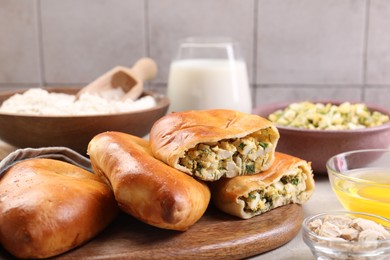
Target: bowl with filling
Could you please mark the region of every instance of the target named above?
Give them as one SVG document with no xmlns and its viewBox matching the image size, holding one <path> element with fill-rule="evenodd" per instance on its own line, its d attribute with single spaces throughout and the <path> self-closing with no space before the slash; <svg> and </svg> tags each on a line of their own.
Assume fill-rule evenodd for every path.
<svg viewBox="0 0 390 260">
<path fill-rule="evenodd" d="M 84 94 L 75 98 L 81 87 L 51 87 L 49 88 L 36 88 L 0 93 L 0 139 L 5 142 L 17 148 L 59 146 L 64 146 L 85 154 L 87 149 L 88 142 L 97 134 L 106 131 L 119 131 L 142 137 L 146 135 L 155 121 L 166 114 L 169 104 L 168 97 L 149 91 L 144 91 L 138 100 L 121 100 L 122 93 L 118 90 L 108 91 L 99 95 Z"/>
<path fill-rule="evenodd" d="M 327 174 L 326 163 L 329 158 L 339 153 L 353 150 L 383 148 L 388 148 L 390 145 L 390 120 L 389 122 L 390 111 L 384 108 L 360 103 L 329 101 L 301 101 L 299 102 L 286 102 L 259 107 L 254 109 L 253 113 L 267 118 L 275 124 L 280 134 L 280 139 L 276 150 L 285 153 L 293 155 L 311 162 L 314 173 Z"/>
<path fill-rule="evenodd" d="M 323 213 L 305 218 L 302 225 L 302 238 L 317 259 L 348 259 L 352 260 L 367 259 L 371 259 L 382 260 L 389 259 L 390 255 L 390 220 L 376 215 L 366 213 L 347 211 L 339 211 L 337 212 Z"/>
</svg>

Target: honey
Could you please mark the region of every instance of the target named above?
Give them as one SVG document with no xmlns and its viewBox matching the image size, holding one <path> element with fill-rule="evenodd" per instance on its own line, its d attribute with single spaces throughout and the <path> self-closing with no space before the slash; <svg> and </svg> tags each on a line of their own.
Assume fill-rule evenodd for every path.
<svg viewBox="0 0 390 260">
<path fill-rule="evenodd" d="M 342 174 L 348 176 L 351 178 L 349 179 L 336 179 L 335 181 L 334 190 L 340 201 L 345 208 L 351 211 L 364 212 L 375 214 L 386 218 L 390 218 L 390 169 L 376 168 L 366 169 L 352 170 Z M 362 179 L 366 181 L 353 180 L 353 178 Z"/>
</svg>

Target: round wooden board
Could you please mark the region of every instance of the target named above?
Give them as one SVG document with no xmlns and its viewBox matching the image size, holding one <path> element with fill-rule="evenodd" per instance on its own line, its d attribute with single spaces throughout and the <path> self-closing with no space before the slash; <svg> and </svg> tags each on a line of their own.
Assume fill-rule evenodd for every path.
<svg viewBox="0 0 390 260">
<path fill-rule="evenodd" d="M 220 212 L 213 207 L 209 207 L 204 216 L 187 231 L 182 232 L 159 229 L 143 223 L 123 213 L 102 233 L 86 244 L 78 248 L 56 257 L 56 259 L 117 259 L 121 258 L 142 259 L 178 259 L 203 258 L 222 259 L 243 258 L 257 255 L 276 248 L 290 241 L 299 231 L 303 218 L 303 211 L 301 206 L 296 204 L 290 204 L 247 220 L 242 220 Z M 6 252 L 0 251 L 0 258 L 9 257 Z"/>
</svg>

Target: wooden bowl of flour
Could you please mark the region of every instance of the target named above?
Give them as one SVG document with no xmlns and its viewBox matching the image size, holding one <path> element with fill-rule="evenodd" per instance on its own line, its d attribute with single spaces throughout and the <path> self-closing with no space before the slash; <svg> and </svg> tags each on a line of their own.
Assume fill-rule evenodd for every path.
<svg viewBox="0 0 390 260">
<path fill-rule="evenodd" d="M 153 92 L 144 91 L 142 96 L 151 96 L 156 100 L 156 105 L 150 108 L 127 112 L 122 112 L 110 114 L 90 115 L 26 115 L 18 113 L 0 112 L 0 139 L 5 142 L 19 148 L 34 147 L 64 146 L 73 149 L 79 153 L 86 154 L 88 142 L 97 134 L 106 131 L 119 131 L 142 137 L 147 135 L 154 122 L 161 117 L 166 114 L 169 105 L 169 101 L 167 97 Z M 50 92 L 70 94 L 76 94 L 81 88 L 46 88 Z M 10 97 L 17 93 L 23 93 L 24 90 L 11 92 L 0 93 L 0 105 Z"/>
</svg>

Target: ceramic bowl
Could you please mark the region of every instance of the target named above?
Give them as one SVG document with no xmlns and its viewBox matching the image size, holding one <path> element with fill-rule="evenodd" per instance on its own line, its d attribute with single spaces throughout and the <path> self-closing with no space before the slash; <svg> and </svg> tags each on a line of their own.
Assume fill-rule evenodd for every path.
<svg viewBox="0 0 390 260">
<path fill-rule="evenodd" d="M 370 149 L 368 150 L 360 150 L 342 153 L 334 156 L 328 160 L 327 164 L 328 174 L 331 186 L 337 197 L 346 210 L 365 212 L 378 215 L 390 219 L 390 149 Z"/>
<path fill-rule="evenodd" d="M 280 138 L 276 150 L 282 152 L 304 159 L 311 162 L 314 173 L 327 175 L 326 163 L 329 158 L 337 154 L 348 151 L 372 148 L 388 148 L 390 145 L 390 122 L 379 126 L 361 129 L 347 130 L 316 130 L 302 129 L 277 125 L 280 134 Z M 286 108 L 291 102 L 272 104 L 253 109 L 253 113 L 266 118 L 272 113 L 280 109 Z M 370 110 L 378 111 L 382 113 L 390 116 L 390 111 L 383 108 L 367 105 Z M 316 101 L 312 103 L 327 103 L 330 101 Z M 329 102 L 338 106 L 343 102 Z"/>
<path fill-rule="evenodd" d="M 156 99 L 157 105 L 152 108 L 137 111 L 103 115 L 58 116 L 40 116 L 0 113 L 0 139 L 5 142 L 19 148 L 34 147 L 63 146 L 68 147 L 83 154 L 86 153 L 88 142 L 97 134 L 106 131 L 119 131 L 142 137 L 148 134 L 154 122 L 166 114 L 169 104 L 168 98 L 160 94 L 145 91 L 142 95 L 151 95 Z M 76 94 L 80 88 L 48 88 L 48 92 L 56 92 L 70 94 Z M 15 92 L 0 93 L 0 104 L 8 98 L 16 93 L 20 93 L 24 91 L 13 91 Z"/>
<path fill-rule="evenodd" d="M 338 218 L 343 217 L 365 219 L 376 223 L 382 225 L 385 231 L 390 232 L 390 220 L 371 214 L 357 212 L 341 211 L 335 212 L 323 213 L 305 218 L 302 225 L 302 237 L 305 244 L 309 247 L 316 259 L 353 259 L 358 260 L 369 259 L 382 260 L 389 259 L 390 255 L 390 237 L 378 239 L 370 239 L 366 238 L 363 242 L 363 239 L 350 240 L 338 237 L 336 238 L 319 235 L 320 232 L 316 232 L 315 229 L 319 223 L 324 223 L 325 218 Z M 316 223 L 317 222 L 314 226 L 310 223 Z"/>
</svg>

